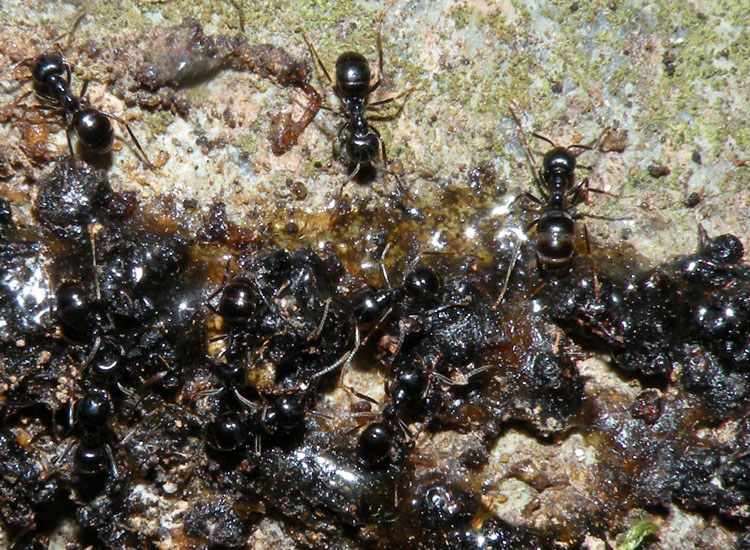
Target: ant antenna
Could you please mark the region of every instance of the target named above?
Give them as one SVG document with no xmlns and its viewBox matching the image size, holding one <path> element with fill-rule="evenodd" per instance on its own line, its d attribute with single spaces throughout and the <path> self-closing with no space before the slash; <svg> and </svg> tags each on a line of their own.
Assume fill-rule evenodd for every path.
<svg viewBox="0 0 750 550">
<path fill-rule="evenodd" d="M 325 75 L 330 85 L 334 82 L 311 42 L 308 38 L 304 30 L 300 28 L 299 31 L 302 35 L 302 36 L 315 60 L 316 60 L 320 68 Z"/>
</svg>

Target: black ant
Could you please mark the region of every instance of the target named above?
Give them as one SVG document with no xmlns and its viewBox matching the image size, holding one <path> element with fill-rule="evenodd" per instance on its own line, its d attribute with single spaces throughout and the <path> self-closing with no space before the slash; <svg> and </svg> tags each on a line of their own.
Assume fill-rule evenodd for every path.
<svg viewBox="0 0 750 550">
<path fill-rule="evenodd" d="M 337 113 L 345 119 L 339 130 L 337 135 L 342 147 L 342 160 L 353 169 L 339 191 L 340 196 L 345 185 L 360 173 L 371 172 L 375 160 L 380 152 L 384 169 L 394 177 L 401 192 L 408 196 L 397 174 L 388 170 L 388 160 L 384 143 L 378 130 L 370 125 L 365 115 L 367 110 L 375 110 L 398 99 L 409 95 L 415 89 L 411 88 L 396 96 L 376 101 L 370 101 L 370 95 L 381 85 L 383 70 L 383 53 L 380 28 L 381 16 L 376 37 L 379 61 L 378 79 L 373 83 L 369 64 L 365 57 L 357 52 L 348 51 L 341 54 L 336 61 L 335 68 L 336 81 L 333 90 L 342 104 L 342 109 L 337 111 L 322 105 L 318 106 Z M 304 31 L 300 31 L 307 45 L 329 83 L 333 85 L 333 80 Z M 404 107 L 403 103 L 394 115 L 390 116 L 369 117 L 369 120 L 392 120 L 400 114 Z"/>
<path fill-rule="evenodd" d="M 531 133 L 535 138 L 543 140 L 553 147 L 544 154 L 541 168 L 533 168 L 534 164 L 529 147 L 523 139 L 528 161 L 532 170 L 532 176 L 542 195 L 541 199 L 529 193 L 522 195 L 541 205 L 541 214 L 527 226 L 526 231 L 536 228 L 536 254 L 543 268 L 553 273 L 564 274 L 569 269 L 574 256 L 575 220 L 582 216 L 571 213 L 572 209 L 585 200 L 586 194 L 589 190 L 587 178 L 576 183 L 575 174 L 577 159 L 571 149 L 591 150 L 591 146 L 574 144 L 567 147 L 557 146 L 551 139 L 536 133 Z M 521 127 L 520 121 L 511 109 L 511 114 L 517 124 Z M 587 248 L 590 252 L 587 229 L 584 227 Z"/>
<path fill-rule="evenodd" d="M 401 286 L 392 287 L 384 266 L 380 265 L 388 288 L 381 289 L 369 284 L 354 292 L 350 300 L 350 306 L 355 329 L 354 346 L 346 360 L 347 366 L 361 346 L 365 345 L 370 336 L 396 311 L 399 321 L 399 337 L 392 356 L 397 354 L 406 333 L 402 322 L 411 312 L 437 304 L 442 288 L 442 282 L 438 274 L 431 267 L 415 265 L 419 258 L 406 270 Z M 361 330 L 367 330 L 365 337 L 361 339 Z M 346 371 L 342 370 L 342 377 Z"/>
<path fill-rule="evenodd" d="M 114 145 L 114 131 L 110 120 L 115 120 L 124 126 L 147 166 L 152 170 L 156 168 L 150 161 L 127 122 L 121 118 L 91 106 L 86 96 L 88 81 L 85 81 L 78 96 L 71 91 L 71 67 L 58 45 L 58 52 L 41 54 L 35 58 L 30 58 L 17 64 L 30 65 L 34 88 L 39 97 L 50 104 L 39 106 L 56 110 L 62 114 L 70 153 L 74 158 L 74 152 L 70 133 L 73 129 L 85 148 L 99 156 L 108 153 Z"/>
<path fill-rule="evenodd" d="M 553 148 L 544 155 L 542 168 L 539 172 L 537 182 L 547 203 L 542 203 L 534 197 L 536 201 L 543 205 L 540 215 L 526 228 L 529 230 L 535 227 L 537 235 L 536 244 L 537 256 L 544 267 L 550 271 L 559 272 L 567 269 L 574 255 L 575 216 L 569 211 L 583 200 L 582 188 L 588 183 L 586 179 L 576 184 L 575 177 L 576 158 L 568 148 L 556 146 L 549 140 L 537 134 L 533 135 L 552 144 Z"/>
<path fill-rule="evenodd" d="M 393 458 L 400 459 L 404 453 L 408 451 L 414 439 L 402 417 L 407 408 L 414 406 L 418 408 L 420 400 L 425 397 L 429 389 L 430 382 L 427 374 L 419 366 L 412 365 L 400 370 L 396 377 L 391 383 L 386 385 L 386 393 L 390 398 L 390 402 L 384 406 L 374 421 L 368 424 L 360 433 L 357 443 L 357 453 L 361 461 L 371 467 L 383 465 Z M 378 404 L 375 400 L 358 392 L 350 390 L 357 396 L 373 404 Z"/>
<path fill-rule="evenodd" d="M 95 478 L 104 472 L 108 462 L 113 481 L 117 479 L 118 474 L 113 451 L 108 441 L 112 435 L 107 426 L 113 411 L 112 400 L 108 392 L 102 388 L 90 388 L 82 399 L 70 407 L 70 424 L 78 439 L 73 458 L 75 470 L 82 476 L 89 478 Z M 57 464 L 66 456 L 74 443 L 70 443 L 56 461 Z"/>
</svg>

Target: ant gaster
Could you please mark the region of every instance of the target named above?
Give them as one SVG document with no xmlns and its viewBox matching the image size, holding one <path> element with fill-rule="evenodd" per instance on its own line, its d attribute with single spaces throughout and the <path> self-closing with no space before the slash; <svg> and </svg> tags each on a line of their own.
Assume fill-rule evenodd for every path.
<svg viewBox="0 0 750 550">
<path fill-rule="evenodd" d="M 209 304 L 209 308 L 224 319 L 226 322 L 234 324 L 242 324 L 248 322 L 255 312 L 258 304 L 258 298 L 256 289 L 252 282 L 246 277 L 239 275 L 230 280 L 220 291 L 221 295 L 216 307 Z"/>
<path fill-rule="evenodd" d="M 414 89 L 409 89 L 396 96 L 371 102 L 370 95 L 381 85 L 383 70 L 383 55 L 380 28 L 377 30 L 377 41 L 379 60 L 378 79 L 373 83 L 369 64 L 365 57 L 357 52 L 347 51 L 339 56 L 335 65 L 335 77 L 334 92 L 342 104 L 342 109 L 338 112 L 345 120 L 339 129 L 338 135 L 344 154 L 342 159 L 352 167 L 352 171 L 342 186 L 339 195 L 343 191 L 343 187 L 361 172 L 372 168 L 375 160 L 380 152 L 384 169 L 394 177 L 401 192 L 408 196 L 397 174 L 388 170 L 388 162 L 385 145 L 378 130 L 370 125 L 366 116 L 366 111 L 377 109 L 411 93 Z M 333 80 L 304 31 L 301 31 L 307 45 L 329 83 L 333 84 Z M 403 109 L 403 103 L 394 115 L 388 116 L 369 117 L 369 120 L 391 120 L 400 114 Z"/>
<path fill-rule="evenodd" d="M 44 53 L 35 58 L 31 67 L 31 73 L 38 96 L 55 106 L 63 114 L 70 153 L 74 155 L 70 133 L 71 129 L 75 131 L 85 148 L 99 155 L 107 153 L 112 149 L 114 142 L 114 131 L 110 119 L 117 121 L 123 125 L 149 168 L 155 168 L 148 158 L 129 126 L 123 119 L 90 106 L 85 96 L 88 80 L 84 83 L 79 97 L 71 91 L 71 69 L 61 50 L 59 53 Z M 23 63 L 31 61 L 26 59 Z"/>
</svg>

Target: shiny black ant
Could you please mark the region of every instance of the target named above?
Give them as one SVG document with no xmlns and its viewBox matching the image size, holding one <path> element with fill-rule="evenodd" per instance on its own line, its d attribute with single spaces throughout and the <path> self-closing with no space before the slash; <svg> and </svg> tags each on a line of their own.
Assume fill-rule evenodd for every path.
<svg viewBox="0 0 750 550">
<path fill-rule="evenodd" d="M 401 286 L 392 287 L 381 258 L 381 266 L 387 289 L 381 289 L 369 284 L 354 292 L 350 300 L 355 332 L 354 337 L 354 347 L 345 361 L 347 365 L 361 346 L 365 345 L 370 336 L 395 312 L 398 314 L 400 327 L 398 342 L 392 355 L 396 355 L 406 334 L 402 321 L 413 310 L 428 308 L 438 303 L 439 297 L 442 290 L 442 282 L 438 274 L 431 267 L 416 265 L 419 258 L 406 270 Z M 361 330 L 367 330 L 366 335 L 362 339 Z M 343 369 L 341 377 L 346 373 Z"/>
<path fill-rule="evenodd" d="M 369 468 L 375 468 L 383 466 L 400 457 L 402 451 L 410 434 L 406 425 L 396 417 L 385 417 L 382 412 L 376 415 L 371 412 L 355 413 L 354 416 L 360 418 L 364 417 L 372 419 L 369 423 L 357 426 L 347 431 L 347 435 L 362 429 L 357 439 L 356 453 L 360 461 Z M 346 388 L 353 394 L 369 403 L 379 405 L 375 399 L 350 388 Z"/>
<path fill-rule="evenodd" d="M 534 162 L 528 145 L 522 137 L 533 178 L 542 195 L 541 199 L 530 193 L 522 194 L 542 207 L 540 214 L 527 226 L 526 230 L 536 229 L 536 253 L 542 267 L 551 273 L 566 274 L 574 257 L 575 221 L 583 216 L 570 212 L 579 204 L 584 201 L 589 190 L 587 177 L 576 183 L 575 172 L 578 158 L 570 149 L 593 150 L 589 145 L 574 144 L 567 147 L 558 146 L 550 139 L 537 133 L 531 133 L 535 138 L 545 141 L 553 147 L 544 154 L 541 168 L 534 168 Z M 587 249 L 590 256 L 590 248 L 587 229 L 584 225 Z M 521 127 L 520 121 L 512 109 L 511 114 L 516 123 Z"/>
<path fill-rule="evenodd" d="M 393 458 L 400 459 L 403 452 L 407 452 L 414 438 L 402 417 L 407 407 L 414 407 L 427 395 L 430 383 L 427 373 L 418 366 L 411 365 L 400 370 L 394 380 L 386 386 L 386 395 L 390 397 L 390 402 L 384 406 L 374 421 L 369 423 L 361 432 L 357 441 L 357 453 L 361 461 L 371 467 L 383 465 Z M 358 397 L 370 403 L 377 404 L 375 400 L 358 392 L 350 390 Z"/>
<path fill-rule="evenodd" d="M 70 407 L 70 425 L 77 438 L 73 460 L 76 471 L 82 476 L 91 478 L 96 477 L 104 472 L 108 462 L 112 479 L 117 479 L 118 473 L 113 451 L 109 443 L 111 433 L 107 427 L 113 411 L 112 399 L 107 391 L 102 388 L 90 388 L 82 399 Z M 65 457 L 75 443 L 70 443 L 57 460 L 57 464 Z"/>
<path fill-rule="evenodd" d="M 395 96 L 376 101 L 370 101 L 370 95 L 377 90 L 382 81 L 383 69 L 383 55 L 380 26 L 382 22 L 381 16 L 376 36 L 378 50 L 379 66 L 377 80 L 372 84 L 372 76 L 368 61 L 358 52 L 348 51 L 341 54 L 335 63 L 335 85 L 328 71 L 304 31 L 300 31 L 309 49 L 342 105 L 342 109 L 338 111 L 321 104 L 320 107 L 335 112 L 344 118 L 344 123 L 340 126 L 337 136 L 341 145 L 343 162 L 349 165 L 352 170 L 339 192 L 340 197 L 345 185 L 359 175 L 372 171 L 374 162 L 380 152 L 384 169 L 393 176 L 400 190 L 405 196 L 409 196 L 396 173 L 390 171 L 385 145 L 378 130 L 370 125 L 368 121 L 389 121 L 397 117 L 404 108 L 404 104 L 400 105 L 396 113 L 389 116 L 366 117 L 366 111 L 375 110 L 398 99 L 408 96 L 415 89 L 411 88 Z"/>
<path fill-rule="evenodd" d="M 75 157 L 70 133 L 74 130 L 85 149 L 99 155 L 107 154 L 114 145 L 114 130 L 110 120 L 114 120 L 124 126 L 147 166 L 152 170 L 157 169 L 150 161 L 127 122 L 121 118 L 91 106 L 86 95 L 88 81 L 85 81 L 78 96 L 71 91 L 71 68 L 59 45 L 57 53 L 44 53 L 34 58 L 26 59 L 15 65 L 30 65 L 32 78 L 37 95 L 50 105 L 40 105 L 41 109 L 52 109 L 62 114 L 71 157 Z"/>
</svg>

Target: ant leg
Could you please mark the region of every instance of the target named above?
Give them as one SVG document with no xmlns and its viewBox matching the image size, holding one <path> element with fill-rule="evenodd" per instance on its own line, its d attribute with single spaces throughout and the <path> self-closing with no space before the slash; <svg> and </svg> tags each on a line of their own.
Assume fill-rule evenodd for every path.
<svg viewBox="0 0 750 550">
<path fill-rule="evenodd" d="M 534 159 L 529 145 L 525 138 L 521 122 L 511 104 L 509 107 L 510 114 L 520 131 L 519 136 L 524 147 L 524 155 L 526 159 L 527 168 L 529 169 L 532 179 L 539 189 L 544 189 L 543 183 L 543 178 L 540 170 L 535 167 Z"/>
<path fill-rule="evenodd" d="M 388 242 L 385 247 L 384 247 L 379 259 L 379 266 L 381 270 L 381 274 L 388 289 L 392 289 L 392 285 L 390 281 L 389 277 L 385 263 L 385 258 L 391 246 L 391 242 Z"/>
<path fill-rule="evenodd" d="M 104 448 L 110 463 L 110 472 L 112 475 L 112 479 L 115 480 L 118 478 L 119 474 L 116 465 L 114 454 L 109 444 L 104 444 Z"/>
<path fill-rule="evenodd" d="M 66 444 L 61 454 L 55 458 L 52 462 L 53 467 L 58 467 L 62 462 L 68 454 L 74 445 L 75 441 L 71 439 Z"/>
<path fill-rule="evenodd" d="M 536 219 L 529 223 L 525 229 L 525 232 L 528 232 L 536 226 L 540 220 L 541 219 L 537 218 Z"/>
<path fill-rule="evenodd" d="M 512 272 L 514 268 L 516 262 L 519 255 L 520 249 L 521 239 L 517 237 L 513 248 L 511 260 L 506 273 L 504 283 L 500 293 L 497 299 L 493 305 L 492 304 L 492 309 L 496 309 L 502 301 L 507 290 Z"/>
<path fill-rule="evenodd" d="M 349 174 L 347 178 L 342 184 L 339 190 L 338 195 L 338 199 L 340 200 L 342 196 L 345 186 L 353 180 L 359 172 L 361 168 L 361 163 L 357 163 L 355 169 Z"/>
<path fill-rule="evenodd" d="M 230 255 L 227 259 L 224 272 L 222 281 L 220 286 L 209 295 L 206 300 L 206 304 L 209 310 L 216 315 L 220 315 L 217 309 L 211 302 L 216 296 L 224 290 L 228 278 L 229 268 L 232 259 Z"/>
<path fill-rule="evenodd" d="M 99 111 L 104 115 L 114 120 L 123 125 L 126 129 L 129 135 L 143 159 L 148 168 L 154 171 L 158 171 L 158 167 L 155 166 L 149 159 L 136 137 L 132 130 L 128 124 L 125 120 L 119 117 L 103 111 Z"/>
<path fill-rule="evenodd" d="M 338 359 L 332 364 L 320 371 L 312 375 L 312 379 L 316 379 L 321 377 L 337 369 L 342 365 L 347 366 L 349 363 L 351 358 L 358 349 L 359 343 L 355 342 L 356 346 L 354 349 L 345 353 Z M 343 374 L 344 370 L 342 369 L 341 376 L 343 380 Z"/>
<path fill-rule="evenodd" d="M 376 110 L 380 107 L 387 104 L 391 103 L 405 96 L 404 104 L 409 95 L 418 89 L 417 87 L 412 87 L 397 95 L 387 98 L 373 102 L 368 103 L 365 110 Z M 398 113 L 399 115 L 403 111 L 404 105 L 403 103 L 399 108 Z M 379 119 L 370 116 L 369 120 L 377 120 Z M 394 119 L 397 115 L 394 115 Z"/>
<path fill-rule="evenodd" d="M 594 290 L 594 296 L 597 301 L 598 299 L 599 291 L 599 287 L 598 280 L 594 263 L 591 253 L 590 243 L 588 231 L 586 224 L 584 222 L 583 226 L 588 259 L 592 273 Z"/>
<path fill-rule="evenodd" d="M 388 164 L 388 160 L 385 145 L 378 131 L 374 128 L 372 128 L 376 135 L 380 144 L 382 160 L 385 169 L 387 173 L 394 177 L 395 180 L 399 189 L 408 200 L 413 200 L 409 194 L 403 186 L 400 179 L 396 173 L 389 170 Z"/>
<path fill-rule="evenodd" d="M 82 85 L 81 92 L 80 90 L 79 96 L 80 98 L 85 99 L 87 100 L 86 96 L 86 92 L 90 81 L 87 79 L 85 79 Z"/>
<path fill-rule="evenodd" d="M 101 337 L 97 336 L 91 349 L 89 353 L 81 365 L 82 370 L 86 369 L 92 362 L 98 351 L 101 345 Z"/>
<path fill-rule="evenodd" d="M 529 200 L 539 205 L 545 205 L 544 201 L 540 199 L 532 194 L 528 192 L 525 192 L 518 196 Z"/>
<path fill-rule="evenodd" d="M 70 127 L 66 125 L 66 136 L 69 149 L 71 157 L 71 165 L 74 169 L 76 163 L 75 159 L 75 155 L 72 143 L 72 141 L 70 133 Z"/>
<path fill-rule="evenodd" d="M 328 297 L 325 301 L 324 311 L 320 322 L 317 328 L 314 336 L 311 340 L 317 340 L 322 333 L 325 323 L 327 319 L 330 306 L 331 302 L 332 302 L 332 298 Z"/>
<path fill-rule="evenodd" d="M 299 29 L 299 32 L 302 34 L 303 38 L 315 60 L 316 60 L 320 68 L 328 80 L 329 84 L 333 84 L 333 80 L 322 62 L 314 47 L 308 38 L 306 34 L 303 29 Z"/>
<path fill-rule="evenodd" d="M 346 358 L 342 365 L 341 371 L 339 377 L 339 384 L 344 385 L 345 376 L 348 369 L 351 364 L 353 358 L 359 350 L 361 343 L 360 333 L 359 326 L 355 324 L 354 341 L 354 346 Z"/>
<path fill-rule="evenodd" d="M 368 89 L 368 94 L 374 92 L 380 85 L 382 81 L 383 69 L 383 52 L 381 35 L 383 12 L 380 12 L 378 19 L 378 28 L 376 34 L 376 39 L 378 51 L 379 60 L 378 77 L 377 81 Z"/>
</svg>

